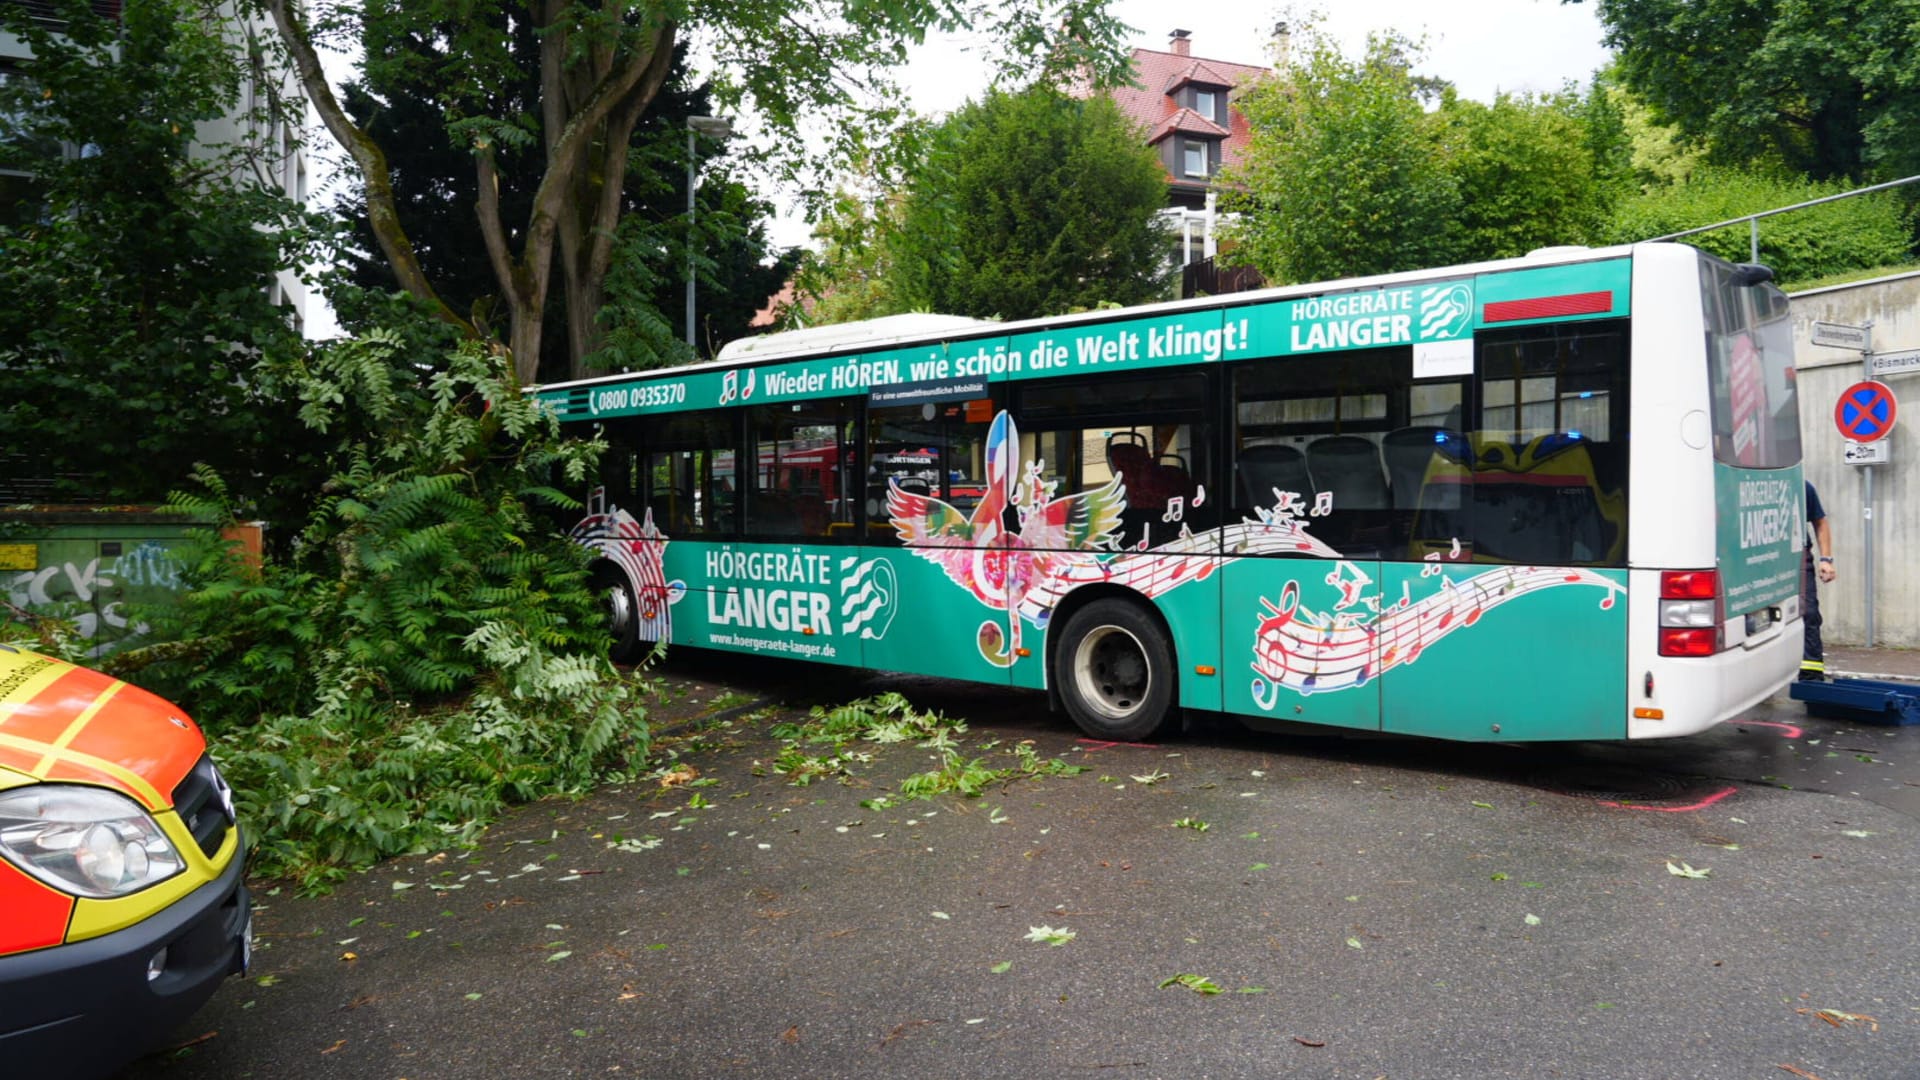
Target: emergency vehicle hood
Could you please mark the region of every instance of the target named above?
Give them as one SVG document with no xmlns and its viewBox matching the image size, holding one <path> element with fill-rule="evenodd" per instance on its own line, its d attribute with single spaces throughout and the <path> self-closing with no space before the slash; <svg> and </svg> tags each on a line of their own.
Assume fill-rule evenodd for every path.
<svg viewBox="0 0 1920 1080">
<path fill-rule="evenodd" d="M 0 790 L 33 781 L 89 784 L 118 790 L 152 811 L 169 807 L 173 791 L 205 751 L 205 737 L 193 721 L 168 701 L 110 676 L 12 646 L 0 645 Z"/>
</svg>

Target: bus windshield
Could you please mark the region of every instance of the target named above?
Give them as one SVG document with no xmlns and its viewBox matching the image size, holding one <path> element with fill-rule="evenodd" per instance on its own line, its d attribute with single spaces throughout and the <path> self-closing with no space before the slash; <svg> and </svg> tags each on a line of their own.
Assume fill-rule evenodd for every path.
<svg viewBox="0 0 1920 1080">
<path fill-rule="evenodd" d="M 1738 268 L 1704 254 L 1701 259 L 1701 285 L 1711 383 L 1711 410 L 1716 460 L 1741 468 L 1778 469 L 1799 463 L 1801 456 L 1796 380 L 1787 297 L 1774 285 L 1749 286 L 1740 280 Z"/>
</svg>

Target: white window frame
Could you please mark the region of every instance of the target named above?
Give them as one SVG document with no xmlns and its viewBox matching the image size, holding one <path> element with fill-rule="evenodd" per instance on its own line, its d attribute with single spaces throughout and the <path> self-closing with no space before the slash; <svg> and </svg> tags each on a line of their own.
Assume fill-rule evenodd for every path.
<svg viewBox="0 0 1920 1080">
<path fill-rule="evenodd" d="M 1206 141 L 1198 139 L 1182 139 L 1182 171 L 1184 176 L 1206 178 L 1211 176 L 1211 151 Z M 1193 165 L 1196 152 L 1199 156 L 1200 169 L 1196 172 Z"/>
</svg>

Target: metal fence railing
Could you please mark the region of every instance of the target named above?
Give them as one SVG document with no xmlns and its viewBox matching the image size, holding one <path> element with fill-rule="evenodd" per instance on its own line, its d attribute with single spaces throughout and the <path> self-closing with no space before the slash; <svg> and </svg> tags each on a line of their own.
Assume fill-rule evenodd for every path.
<svg viewBox="0 0 1920 1080">
<path fill-rule="evenodd" d="M 1814 206 L 1920 182 L 1920 174 L 1904 178 L 1751 214 L 1708 225 L 1650 238 L 1650 241 L 1663 241 L 1712 231 L 1746 222 L 1749 226 L 1750 240 L 1750 261 L 1759 262 L 1759 219 L 1807 208 Z"/>
</svg>

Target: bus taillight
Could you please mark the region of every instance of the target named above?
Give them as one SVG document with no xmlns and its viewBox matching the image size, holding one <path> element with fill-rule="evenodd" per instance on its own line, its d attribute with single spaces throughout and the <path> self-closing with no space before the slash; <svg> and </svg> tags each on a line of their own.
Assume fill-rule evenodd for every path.
<svg viewBox="0 0 1920 1080">
<path fill-rule="evenodd" d="M 1662 571 L 1660 582 L 1659 625 L 1659 654 L 1663 656 L 1684 657 L 1712 656 L 1721 650 L 1723 640 L 1720 583 L 1717 570 L 1693 570 L 1689 571 Z"/>
</svg>

